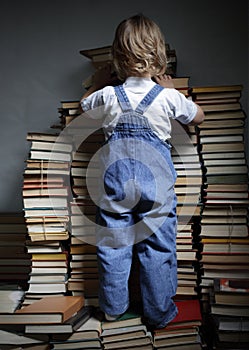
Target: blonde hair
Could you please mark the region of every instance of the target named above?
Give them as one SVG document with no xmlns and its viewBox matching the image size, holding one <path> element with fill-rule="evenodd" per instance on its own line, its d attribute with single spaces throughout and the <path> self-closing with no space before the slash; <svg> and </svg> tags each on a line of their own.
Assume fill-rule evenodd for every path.
<svg viewBox="0 0 249 350">
<path fill-rule="evenodd" d="M 153 76 L 165 73 L 166 69 L 166 49 L 163 35 L 157 24 L 148 18 L 142 15 L 135 15 L 121 22 L 116 29 L 114 40 L 112 46 L 113 63 L 118 76 L 122 80 L 129 76 L 143 76 L 146 72 Z"/>
</svg>

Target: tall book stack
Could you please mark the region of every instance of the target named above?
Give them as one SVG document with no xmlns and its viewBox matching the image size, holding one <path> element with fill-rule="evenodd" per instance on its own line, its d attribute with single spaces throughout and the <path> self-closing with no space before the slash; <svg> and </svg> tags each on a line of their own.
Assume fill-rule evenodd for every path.
<svg viewBox="0 0 249 350">
<path fill-rule="evenodd" d="M 200 200 L 202 179 L 202 174 L 197 145 L 197 139 L 195 129 L 189 126 L 182 127 L 178 122 L 172 121 L 172 158 L 177 174 L 177 178 L 175 186 L 175 190 L 177 197 L 177 212 L 178 220 L 176 241 L 177 245 L 178 277 L 178 286 L 176 299 L 194 298 L 198 297 L 198 242 L 198 224 L 200 220 L 200 216 L 201 204 Z M 174 78 L 173 82 L 176 89 L 188 97 L 189 81 L 189 77 Z"/>
<path fill-rule="evenodd" d="M 84 295 L 86 304 L 91 305 L 98 306 L 98 273 L 97 262 L 96 247 L 94 244 L 94 225 L 89 225 L 89 222 L 85 222 L 84 217 L 89 209 L 90 210 L 95 210 L 95 206 L 91 204 L 88 206 L 83 199 L 78 198 L 71 202 L 71 233 L 70 256 L 70 277 L 68 283 L 68 288 L 72 295 Z M 93 211 L 91 211 L 89 216 L 94 216 Z M 83 209 L 83 215 L 78 211 Z"/>
<path fill-rule="evenodd" d="M 173 121 L 172 124 L 172 158 L 177 174 L 177 178 L 175 186 L 175 190 L 177 197 L 177 215 L 178 219 L 176 243 L 177 243 L 178 286 L 175 301 L 178 307 L 178 315 L 175 320 L 164 329 L 154 331 L 154 344 L 157 349 L 202 349 L 204 342 L 202 335 L 202 321 L 199 298 L 200 269 L 199 264 L 200 254 L 199 256 L 200 226 L 202 203 L 201 198 L 202 172 L 200 160 L 198 152 L 198 142 L 195 128 L 190 126 L 183 126 Z M 188 83 L 179 85 L 177 83 L 181 78 L 177 78 L 172 80 L 176 88 L 188 98 Z M 184 317 L 189 317 L 185 324 Z M 190 306 L 189 312 L 185 310 Z"/>
<path fill-rule="evenodd" d="M 30 254 L 27 251 L 26 246 L 27 234 L 27 230 L 24 219 L 22 214 L 18 213 L 2 213 L 0 216 L 0 285 L 11 284 L 16 284 L 16 280 L 23 289 L 27 289 L 27 283 L 30 270 L 31 260 Z"/>
<path fill-rule="evenodd" d="M 24 305 L 30 303 L 46 295 L 63 294 L 67 292 L 67 285 L 68 259 L 67 244 L 69 237 L 68 229 L 69 217 L 68 205 L 69 199 L 68 187 L 64 179 L 69 176 L 72 146 L 69 138 L 58 138 L 59 135 L 55 133 L 43 133 L 33 132 L 27 134 L 27 139 L 31 144 L 29 158 L 24 172 L 23 189 L 23 203 L 25 219 L 28 235 L 28 239 L 26 243 L 27 250 L 31 255 L 32 264 L 28 283 L 29 287 L 25 295 Z"/>
<path fill-rule="evenodd" d="M 86 179 L 88 166 L 91 159 L 94 154 L 98 149 L 103 140 L 103 136 L 102 132 L 94 132 L 84 139 L 84 132 L 81 132 L 83 126 L 84 130 L 89 126 L 81 125 L 85 116 L 79 116 L 79 101 L 62 101 L 59 110 L 61 121 L 61 128 L 72 137 L 73 148 L 70 175 L 71 190 L 72 196 L 69 204 L 70 220 L 69 270 L 68 291 L 73 295 L 84 295 L 86 305 L 98 306 L 98 280 L 97 263 L 94 221 L 95 219 L 96 206 L 88 192 L 87 182 Z"/>
<path fill-rule="evenodd" d="M 205 121 L 197 127 L 199 142 L 199 150 L 203 168 L 203 188 L 202 192 L 203 206 L 201 225 L 202 260 L 201 258 L 202 270 L 201 284 L 202 290 L 202 303 L 207 321 L 212 320 L 211 324 L 215 325 L 211 333 L 215 335 L 213 342 L 218 349 L 226 348 L 228 343 L 237 349 L 244 349 L 246 342 L 248 347 L 248 339 L 245 335 L 243 326 L 238 330 L 243 323 L 245 318 L 249 316 L 248 290 L 245 286 L 249 281 L 249 250 L 248 227 L 248 169 L 245 156 L 244 133 L 245 114 L 241 107 L 240 100 L 242 89 L 242 85 L 233 85 L 229 86 L 197 87 L 191 89 L 192 98 L 205 110 Z M 220 320 L 226 317 L 230 322 L 228 328 L 219 328 Z M 238 288 L 224 288 L 224 284 L 238 285 Z M 239 299 L 242 292 L 244 301 L 240 304 Z"/>
</svg>

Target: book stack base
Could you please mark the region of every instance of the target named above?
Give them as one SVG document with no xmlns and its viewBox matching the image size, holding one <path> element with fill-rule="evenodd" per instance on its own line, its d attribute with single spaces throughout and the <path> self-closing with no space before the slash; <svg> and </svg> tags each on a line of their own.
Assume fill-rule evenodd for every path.
<svg viewBox="0 0 249 350">
<path fill-rule="evenodd" d="M 244 128 L 246 116 L 241 107 L 240 101 L 242 86 L 238 85 L 225 86 L 201 87 L 192 88 L 191 93 L 196 102 L 202 106 L 206 114 L 204 122 L 197 127 L 200 158 L 202 163 L 203 177 L 202 197 L 203 205 L 201 220 L 201 296 L 206 337 L 209 341 L 209 346 L 218 349 L 225 349 L 229 348 L 244 349 L 249 346 L 248 329 L 243 325 L 248 323 L 249 311 L 249 250 L 248 227 L 248 167 L 245 155 Z"/>
</svg>

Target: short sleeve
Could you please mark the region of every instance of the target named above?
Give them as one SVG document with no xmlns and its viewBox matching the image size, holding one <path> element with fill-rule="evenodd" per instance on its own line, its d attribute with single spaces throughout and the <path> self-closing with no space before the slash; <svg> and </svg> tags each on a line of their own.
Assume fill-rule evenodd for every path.
<svg viewBox="0 0 249 350">
<path fill-rule="evenodd" d="M 103 117 L 103 109 L 104 105 L 103 98 L 103 90 L 98 90 L 87 97 L 82 99 L 80 102 L 83 112 L 87 113 L 88 117 L 95 119 L 99 119 Z"/>
<path fill-rule="evenodd" d="M 114 101 L 115 94 L 114 90 L 112 86 L 107 86 L 102 89 L 96 91 L 87 97 L 82 99 L 80 103 L 83 111 L 84 112 L 91 118 L 94 119 L 98 119 L 105 118 L 113 104 L 113 99 Z"/>
<path fill-rule="evenodd" d="M 177 120 L 183 124 L 188 124 L 193 120 L 196 115 L 197 111 L 197 107 L 195 103 L 193 101 L 186 98 L 185 95 L 174 89 L 172 89 L 172 95 L 170 101 L 170 106 L 172 113 L 172 118 Z"/>
</svg>

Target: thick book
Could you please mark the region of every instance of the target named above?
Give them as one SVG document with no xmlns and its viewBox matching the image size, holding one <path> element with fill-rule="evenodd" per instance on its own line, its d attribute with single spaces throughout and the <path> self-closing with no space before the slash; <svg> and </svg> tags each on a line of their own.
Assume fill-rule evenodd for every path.
<svg viewBox="0 0 249 350">
<path fill-rule="evenodd" d="M 176 301 L 175 303 L 178 309 L 178 313 L 177 316 L 168 324 L 170 325 L 174 323 L 178 323 L 183 322 L 197 320 L 197 321 L 201 321 L 202 319 L 200 307 L 200 303 L 198 299 L 194 299 L 190 300 Z"/>
<path fill-rule="evenodd" d="M 239 317 L 219 316 L 215 316 L 214 319 L 217 329 L 220 331 L 234 332 L 235 331 L 245 332 L 249 332 L 249 318 L 247 317 Z"/>
<path fill-rule="evenodd" d="M 45 297 L 33 303 L 18 310 L 14 314 L 5 313 L 0 314 L 0 324 L 39 324 L 58 323 L 62 323 L 66 321 L 84 306 L 84 296 L 51 296 L 49 297 Z"/>
<path fill-rule="evenodd" d="M 200 336 L 197 331 L 195 333 L 193 330 L 193 332 L 189 334 L 171 336 L 165 337 L 167 336 L 156 336 L 154 341 L 154 345 L 159 349 L 163 346 L 167 346 L 174 345 L 178 346 L 179 345 L 189 344 L 193 344 L 193 345 L 197 343 L 198 345 L 200 342 Z"/>
<path fill-rule="evenodd" d="M 116 328 L 108 329 L 102 331 L 101 336 L 105 341 L 106 342 L 116 341 L 120 341 L 128 338 L 145 336 L 147 332 L 147 327 L 143 324 L 139 324 L 141 325 Z"/>
<path fill-rule="evenodd" d="M 214 291 L 217 292 L 232 292 L 245 293 L 249 293 L 249 280 L 247 279 L 233 279 L 225 278 L 221 278 L 219 279 L 215 279 L 214 282 Z"/>
<path fill-rule="evenodd" d="M 60 334 L 60 333 L 64 334 L 66 333 L 68 338 L 68 334 L 76 331 L 89 320 L 92 314 L 93 310 L 94 309 L 90 306 L 83 306 L 81 309 L 68 319 L 65 323 L 61 324 L 29 324 L 25 326 L 25 333 L 30 334 Z"/>
<path fill-rule="evenodd" d="M 191 88 L 190 89 L 190 93 L 193 94 L 200 94 L 200 96 L 202 96 L 201 94 L 215 94 L 211 97 L 216 96 L 220 93 L 231 92 L 237 92 L 241 93 L 243 87 L 241 84 L 237 84 L 235 85 L 229 85 L 211 86 L 195 86 Z"/>
<path fill-rule="evenodd" d="M 137 312 L 130 311 L 128 311 L 125 313 L 115 321 L 106 321 L 102 322 L 102 330 L 105 330 L 113 328 L 119 328 L 124 327 L 141 325 L 142 323 L 142 317 L 141 315 L 136 313 Z"/>
<path fill-rule="evenodd" d="M 133 336 L 130 338 L 122 339 L 114 341 L 107 341 L 104 339 L 103 338 L 102 342 L 104 346 L 104 349 L 112 349 L 132 347 L 141 346 L 145 346 L 149 344 L 152 344 L 152 337 L 150 332 L 149 331 L 146 335 L 140 336 Z"/>
<path fill-rule="evenodd" d="M 212 304 L 211 307 L 211 313 L 215 315 L 236 316 L 234 317 L 248 317 L 249 313 L 249 306 L 239 305 L 234 305 L 216 304 Z"/>
</svg>

